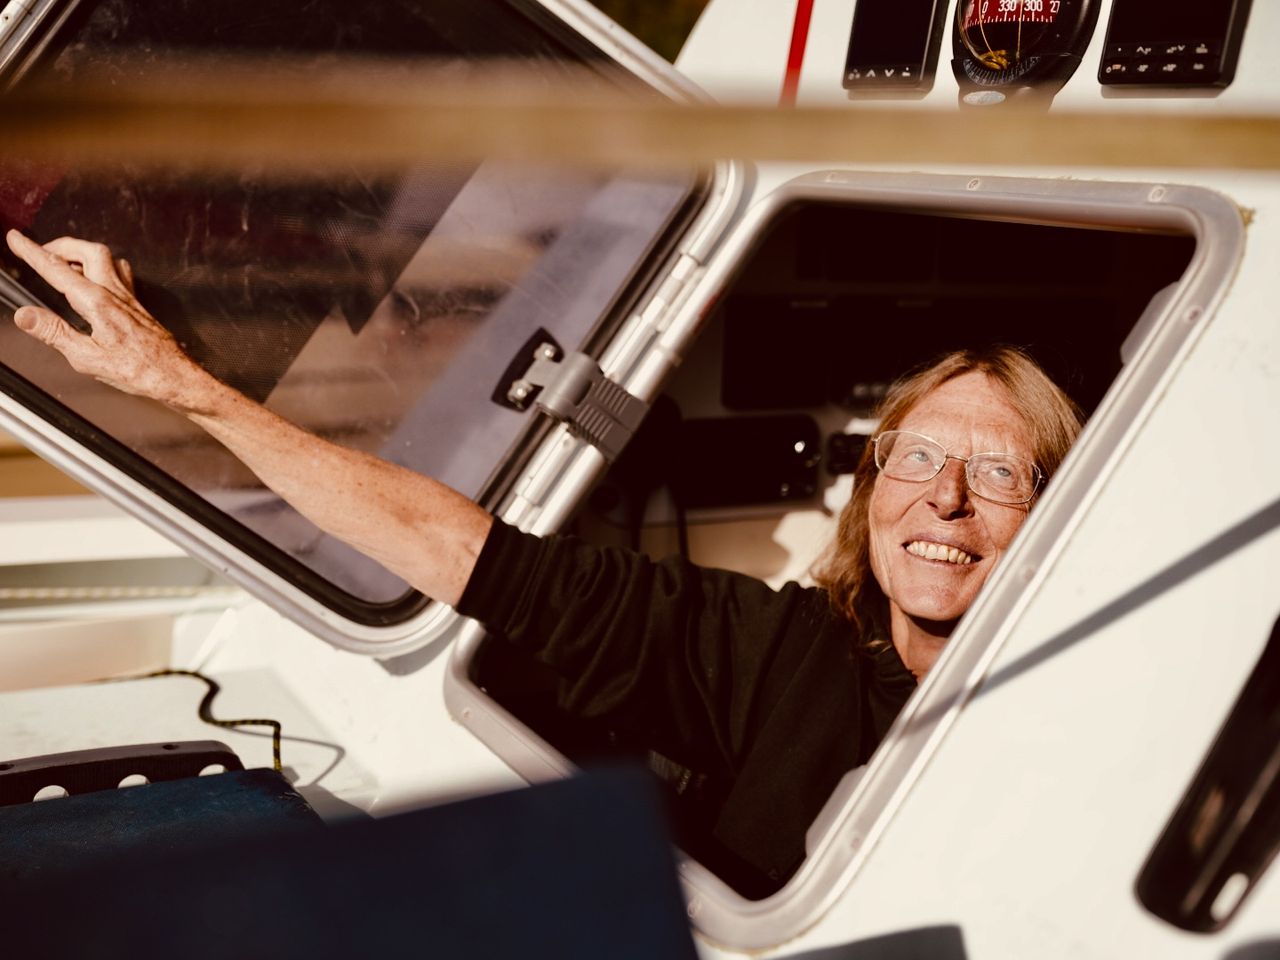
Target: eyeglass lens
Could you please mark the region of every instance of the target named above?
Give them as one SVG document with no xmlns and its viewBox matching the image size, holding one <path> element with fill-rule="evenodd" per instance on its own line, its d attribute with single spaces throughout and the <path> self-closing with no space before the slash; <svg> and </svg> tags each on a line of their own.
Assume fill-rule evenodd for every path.
<svg viewBox="0 0 1280 960">
<path fill-rule="evenodd" d="M 968 458 L 964 465 L 969 488 L 980 497 L 1003 503 L 1020 503 L 1028 501 L 1033 495 L 1039 480 L 1039 471 L 1031 462 L 1012 454 L 980 453 Z M 875 449 L 877 467 L 888 476 L 897 479 L 916 482 L 930 481 L 945 467 L 948 456 L 946 449 L 931 438 L 905 431 L 886 431 L 877 438 Z"/>
</svg>

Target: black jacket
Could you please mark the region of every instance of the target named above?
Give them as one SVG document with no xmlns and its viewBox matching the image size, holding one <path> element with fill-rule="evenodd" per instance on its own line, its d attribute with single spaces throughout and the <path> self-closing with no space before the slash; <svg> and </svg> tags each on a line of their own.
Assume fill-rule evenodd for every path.
<svg viewBox="0 0 1280 960">
<path fill-rule="evenodd" d="M 868 759 L 916 684 L 890 644 L 874 655 L 858 642 L 849 623 L 835 613 L 823 591 L 790 583 L 777 591 L 746 575 L 697 567 L 676 557 L 657 562 L 627 550 L 597 547 L 569 537 L 536 538 L 496 521 L 457 609 L 555 670 L 564 680 L 559 689 L 560 708 L 582 718 L 604 718 L 644 732 L 648 746 L 704 777 L 715 806 L 706 823 L 716 841 L 761 877 L 736 884 L 747 894 L 761 895 L 781 885 L 804 860 L 804 833 L 843 774 Z"/>
</svg>

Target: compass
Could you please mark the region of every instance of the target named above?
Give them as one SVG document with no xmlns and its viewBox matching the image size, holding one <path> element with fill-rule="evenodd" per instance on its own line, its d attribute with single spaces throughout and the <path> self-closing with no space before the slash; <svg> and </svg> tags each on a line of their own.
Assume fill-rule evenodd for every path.
<svg viewBox="0 0 1280 960">
<path fill-rule="evenodd" d="M 1011 97 L 1033 95 L 1050 100 L 1078 67 L 1097 22 L 1098 0 L 958 0 L 953 33 L 953 70 L 960 85 L 961 102 L 971 105 L 1000 104 Z"/>
</svg>

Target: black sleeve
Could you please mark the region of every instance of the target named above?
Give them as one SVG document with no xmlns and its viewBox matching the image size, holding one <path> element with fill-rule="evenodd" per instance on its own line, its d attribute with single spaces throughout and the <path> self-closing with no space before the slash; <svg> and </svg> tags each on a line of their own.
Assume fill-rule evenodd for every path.
<svg viewBox="0 0 1280 960">
<path fill-rule="evenodd" d="M 811 623 L 816 592 L 791 584 L 777 592 L 755 579 L 726 571 L 701 569 L 677 558 L 656 562 L 632 551 L 594 546 L 570 537 L 536 538 L 496 521 L 457 609 L 533 655 L 566 679 L 561 707 L 582 717 L 619 717 L 652 733 L 654 743 L 684 762 L 734 771 L 818 632 Z"/>
</svg>

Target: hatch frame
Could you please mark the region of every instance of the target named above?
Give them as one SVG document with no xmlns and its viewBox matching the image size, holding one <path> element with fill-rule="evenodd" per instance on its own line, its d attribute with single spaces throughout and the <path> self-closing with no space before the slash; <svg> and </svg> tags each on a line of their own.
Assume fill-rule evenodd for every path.
<svg viewBox="0 0 1280 960">
<path fill-rule="evenodd" d="M 1174 232 L 1193 237 L 1197 244 L 1180 282 L 1158 292 L 1125 343 L 1126 362 L 1040 502 L 916 694 L 909 701 L 860 777 L 842 783 L 814 823 L 820 825 L 806 861 L 782 890 L 759 902 L 743 898 L 697 861 L 677 850 L 691 920 L 710 942 L 741 950 L 763 950 L 789 941 L 819 921 L 851 883 L 984 676 L 994 658 L 1038 588 L 1229 290 L 1244 255 L 1246 217 L 1228 197 L 1204 187 L 1151 183 L 830 170 L 804 175 L 781 184 L 752 206 L 719 249 L 671 325 L 674 343 L 689 344 L 772 223 L 795 203 L 838 203 L 898 212 L 1109 230 Z M 443 685 L 448 712 L 530 783 L 574 773 L 575 765 L 488 696 L 471 679 L 472 666 L 487 633 L 471 620 L 454 645 Z M 552 531 L 603 467 L 603 459 L 587 450 L 569 451 L 557 455 L 564 498 L 549 499 L 539 510 L 513 499 L 499 513 L 507 522 L 537 535 Z M 633 391 L 650 401 L 658 387 L 632 383 Z M 661 381 L 670 370 L 651 370 L 651 381 Z"/>
</svg>

